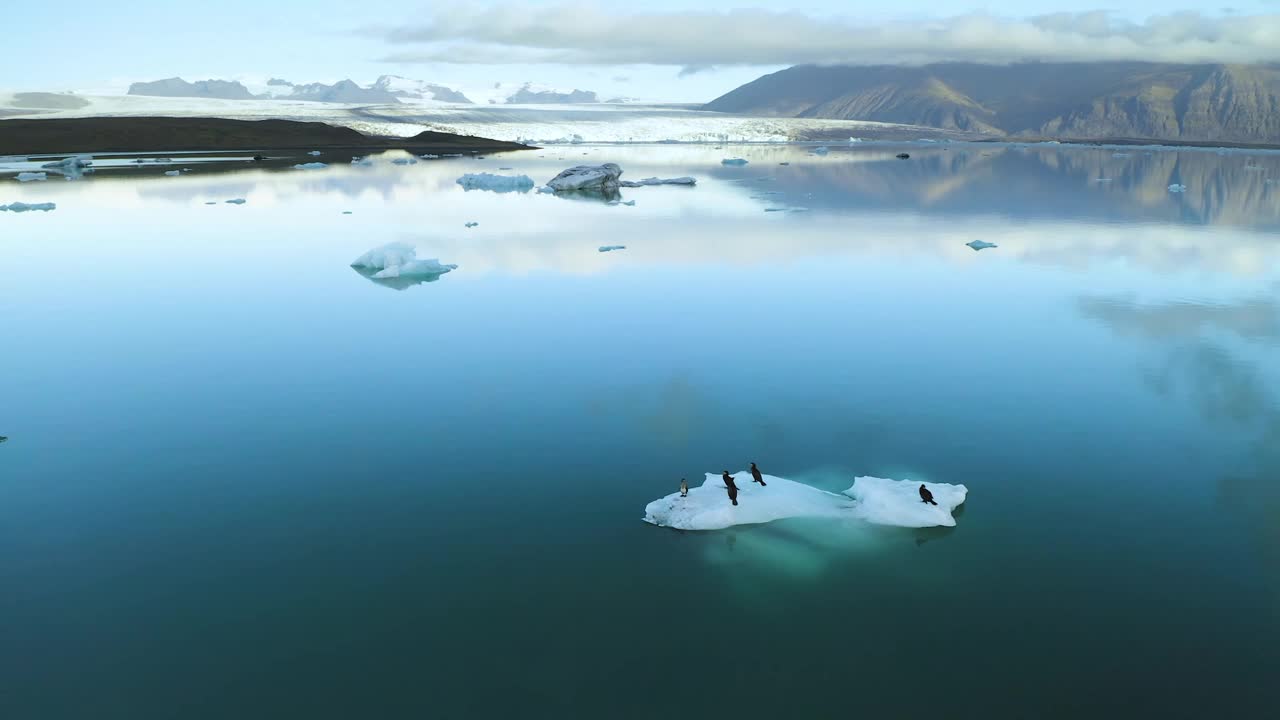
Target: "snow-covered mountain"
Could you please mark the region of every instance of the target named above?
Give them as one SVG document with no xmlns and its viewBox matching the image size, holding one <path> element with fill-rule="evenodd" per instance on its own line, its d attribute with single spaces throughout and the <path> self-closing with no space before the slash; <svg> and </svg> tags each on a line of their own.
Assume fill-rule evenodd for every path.
<svg viewBox="0 0 1280 720">
<path fill-rule="evenodd" d="M 498 105 L 511 104 L 574 104 L 597 103 L 599 99 L 595 92 L 575 89 L 568 90 L 530 82 L 514 83 L 495 82 L 492 86 L 481 88 L 466 88 L 465 93 L 478 104 Z"/>
<path fill-rule="evenodd" d="M 374 82 L 373 88 L 385 91 L 397 97 L 410 98 L 456 103 L 473 103 L 470 99 L 460 91 L 441 85 L 392 75 L 382 75 Z"/>
<path fill-rule="evenodd" d="M 254 97 L 245 86 L 238 82 L 232 82 L 213 79 L 193 82 L 189 82 L 177 77 L 150 82 L 136 82 L 130 85 L 128 95 L 171 97 L 192 97 L 243 100 L 253 99 Z"/>
<path fill-rule="evenodd" d="M 302 84 L 274 77 L 264 82 L 259 78 L 241 81 L 207 80 L 189 82 L 177 77 L 151 82 L 139 82 L 131 84 L 128 94 L 158 97 L 189 97 L 244 100 L 280 99 L 351 104 L 394 104 L 402 101 L 494 105 L 537 105 L 592 104 L 601 102 L 596 92 L 578 89 L 566 89 L 529 82 L 517 83 L 494 82 L 492 86 L 466 89 L 393 75 L 384 75 L 368 86 L 363 86 L 348 78 L 332 84 L 314 82 Z M 628 102 L 627 98 L 618 98 L 609 102 Z"/>
</svg>

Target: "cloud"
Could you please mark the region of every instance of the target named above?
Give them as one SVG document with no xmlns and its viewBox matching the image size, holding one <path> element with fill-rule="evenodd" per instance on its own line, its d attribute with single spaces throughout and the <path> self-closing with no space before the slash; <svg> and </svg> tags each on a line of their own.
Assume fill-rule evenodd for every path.
<svg viewBox="0 0 1280 720">
<path fill-rule="evenodd" d="M 1125 21 L 1106 11 L 1059 13 L 1020 19 L 975 13 L 928 21 L 861 22 L 855 19 L 756 9 L 726 11 L 640 12 L 614 11 L 592 3 L 568 3 L 535 9 L 515 4 L 445 9 L 423 24 L 364 30 L 396 45 L 424 47 L 390 53 L 384 60 L 395 62 L 613 64 L 653 64 L 697 68 L 709 66 L 786 65 L 806 63 L 907 64 L 948 61 L 992 62 L 1125 60 L 1248 63 L 1280 61 L 1280 14 L 1214 16 L 1192 11 L 1153 16 L 1142 22 Z"/>
</svg>

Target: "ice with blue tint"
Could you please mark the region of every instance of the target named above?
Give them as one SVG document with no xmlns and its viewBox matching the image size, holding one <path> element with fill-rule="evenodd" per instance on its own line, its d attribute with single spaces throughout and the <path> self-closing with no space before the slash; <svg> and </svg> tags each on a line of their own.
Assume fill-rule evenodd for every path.
<svg viewBox="0 0 1280 720">
<path fill-rule="evenodd" d="M 312 162 L 293 165 L 294 169 L 305 170 L 313 170 L 324 169 L 328 167 L 327 164 L 319 162 Z"/>
<path fill-rule="evenodd" d="M 51 202 L 30 204 L 21 202 L 15 202 L 8 205 L 0 205 L 0 211 L 7 211 L 17 213 L 32 211 L 42 211 L 46 212 L 56 209 L 56 204 Z"/>
<path fill-rule="evenodd" d="M 1175 184 L 1168 185 L 1168 191 L 1172 193 L 1184 193 L 1188 186 L 1181 184 Z"/>
<path fill-rule="evenodd" d="M 917 528 L 956 525 L 952 512 L 966 500 L 967 488 L 963 485 L 931 483 L 858 476 L 850 488 L 841 493 L 834 493 L 780 477 L 763 475 L 764 485 L 753 483 L 749 470 L 737 472 L 738 505 L 732 505 L 720 474 L 708 473 L 702 486 L 690 489 L 687 498 L 676 492 L 646 505 L 644 520 L 655 525 L 685 530 L 716 530 L 740 525 L 759 524 L 790 518 L 825 518 L 858 520 L 875 524 Z M 932 492 L 936 505 L 927 504 L 920 499 L 919 488 L 922 483 Z"/>
<path fill-rule="evenodd" d="M 721 161 L 722 165 L 731 166 L 742 166 L 747 165 L 749 161 L 745 159 L 741 158 L 728 158 Z"/>
<path fill-rule="evenodd" d="M 598 248 L 598 252 L 603 253 L 626 249 L 626 245 L 606 245 Z"/>
<path fill-rule="evenodd" d="M 469 173 L 459 177 L 455 182 L 467 191 L 474 190 L 482 190 L 500 193 L 517 192 L 525 193 L 534 188 L 535 182 L 526 175 L 509 176 L 486 173 Z"/>
<path fill-rule="evenodd" d="M 974 240 L 965 244 L 976 252 L 984 249 L 995 248 L 999 246 L 996 244 L 981 240 Z"/>
<path fill-rule="evenodd" d="M 47 181 L 47 173 L 43 172 L 19 172 L 15 178 L 18 182 Z"/>
<path fill-rule="evenodd" d="M 388 279 L 406 277 L 438 276 L 456 269 L 457 264 L 441 264 L 438 259 L 417 259 L 415 247 L 405 243 L 395 242 L 366 252 L 350 264 L 354 268 L 372 273 L 372 279 Z"/>
</svg>

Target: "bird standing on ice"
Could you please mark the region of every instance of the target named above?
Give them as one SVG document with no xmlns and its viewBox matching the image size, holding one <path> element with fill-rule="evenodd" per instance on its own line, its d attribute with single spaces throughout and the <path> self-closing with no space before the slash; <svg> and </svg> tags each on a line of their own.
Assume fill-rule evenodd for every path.
<svg viewBox="0 0 1280 720">
<path fill-rule="evenodd" d="M 738 491 L 733 477 L 729 475 L 728 471 L 724 470 L 722 473 L 722 478 L 727 488 L 729 497 L 734 506 L 738 505 L 737 497 Z"/>
<path fill-rule="evenodd" d="M 931 504 L 936 506 L 937 504 L 934 500 L 932 493 L 927 488 L 924 484 L 920 484 L 919 493 L 923 503 Z"/>
<path fill-rule="evenodd" d="M 750 471 L 754 482 L 759 483 L 762 487 L 766 485 L 762 478 L 761 473 L 757 467 L 755 462 L 750 463 Z"/>
</svg>

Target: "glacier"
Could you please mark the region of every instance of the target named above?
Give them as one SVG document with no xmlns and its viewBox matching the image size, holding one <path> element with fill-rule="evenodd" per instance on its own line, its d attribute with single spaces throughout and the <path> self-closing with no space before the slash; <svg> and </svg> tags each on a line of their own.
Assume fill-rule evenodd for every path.
<svg viewBox="0 0 1280 720">
<path fill-rule="evenodd" d="M 855 478 L 853 485 L 842 493 L 834 493 L 781 477 L 764 475 L 765 487 L 752 483 L 750 471 L 742 470 L 734 474 L 738 488 L 739 506 L 731 505 L 720 474 L 708 473 L 701 487 L 690 488 L 688 496 L 683 498 L 676 492 L 647 504 L 643 521 L 659 526 L 685 530 L 717 530 L 741 525 L 760 524 L 790 518 L 817 518 L 850 519 L 876 524 L 915 528 L 956 525 L 953 513 L 967 498 L 967 488 L 963 485 L 896 480 L 864 476 Z M 937 505 L 924 504 L 917 493 L 921 483 L 932 492 Z"/>
<path fill-rule="evenodd" d="M 516 192 L 525 193 L 534 188 L 535 182 L 526 175 L 509 176 L 486 173 L 469 173 L 457 178 L 456 184 L 461 185 L 465 191 L 476 190 L 485 190 L 499 193 Z"/>
<path fill-rule="evenodd" d="M 438 276 L 456 269 L 457 264 L 442 264 L 436 259 L 417 259 L 415 247 L 405 243 L 394 242 L 366 252 L 350 264 L 352 268 L 370 273 L 369 278 L 377 280 L 410 277 Z"/>
</svg>

